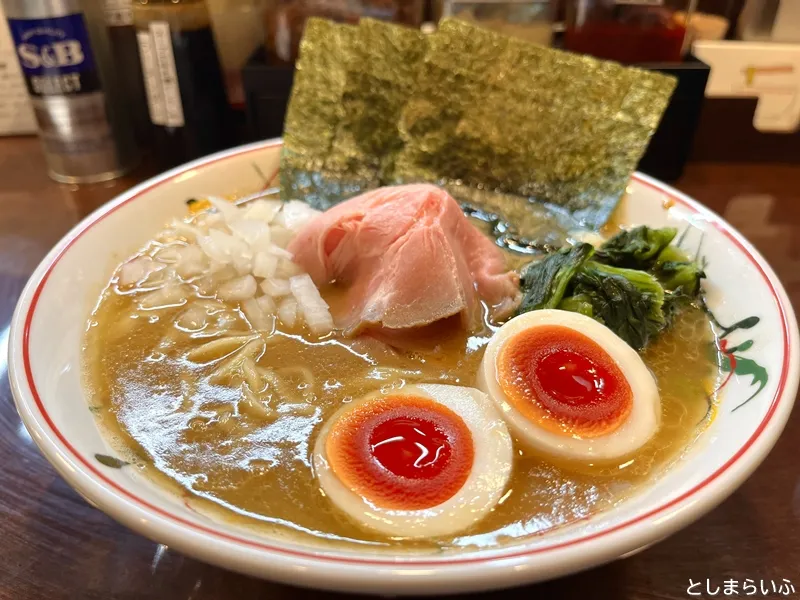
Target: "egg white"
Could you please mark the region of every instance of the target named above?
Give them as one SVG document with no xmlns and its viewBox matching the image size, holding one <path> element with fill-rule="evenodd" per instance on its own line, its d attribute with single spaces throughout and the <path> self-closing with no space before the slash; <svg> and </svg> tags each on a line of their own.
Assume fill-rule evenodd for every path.
<svg viewBox="0 0 800 600">
<path fill-rule="evenodd" d="M 485 516 L 499 501 L 506 487 L 511 474 L 513 455 L 512 440 L 505 423 L 492 402 L 484 393 L 473 388 L 433 384 L 410 385 L 394 391 L 390 395 L 408 395 L 428 398 L 449 408 L 463 420 L 472 435 L 474 451 L 474 461 L 469 476 L 461 488 L 447 500 L 431 508 L 412 510 L 390 509 L 377 506 L 354 492 L 344 485 L 330 466 L 326 456 L 325 445 L 329 431 L 338 419 L 362 402 L 367 402 L 381 394 L 371 395 L 341 408 L 328 421 L 318 435 L 313 454 L 313 465 L 322 490 L 335 505 L 364 527 L 395 537 L 418 538 L 449 535 L 465 529 Z"/>
<path fill-rule="evenodd" d="M 644 445 L 658 430 L 661 416 L 660 398 L 655 380 L 637 352 L 608 328 L 591 318 L 578 313 L 558 310 L 539 310 L 525 313 L 505 323 L 496 333 L 488 345 L 480 366 L 477 381 L 478 388 L 487 393 L 499 408 L 512 432 L 520 442 L 549 455 L 577 460 L 609 460 L 627 455 Z M 544 325 L 556 325 L 570 328 L 590 338 L 604 350 L 621 370 L 632 390 L 632 409 L 626 420 L 614 431 L 598 437 L 582 438 L 578 435 L 553 432 L 530 420 L 509 403 L 497 377 L 497 358 L 504 345 L 518 333 Z"/>
</svg>

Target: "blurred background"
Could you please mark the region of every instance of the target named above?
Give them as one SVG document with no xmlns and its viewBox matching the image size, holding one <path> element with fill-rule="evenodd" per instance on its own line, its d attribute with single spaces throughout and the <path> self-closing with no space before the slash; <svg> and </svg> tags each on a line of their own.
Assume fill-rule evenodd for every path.
<svg viewBox="0 0 800 600">
<path fill-rule="evenodd" d="M 305 22 L 312 15 L 351 24 L 366 16 L 432 32 L 441 17 L 456 17 L 536 43 L 677 75 L 680 84 L 640 169 L 667 181 L 678 180 L 688 160 L 767 161 L 793 162 L 800 157 L 797 62 L 800 58 L 800 3 L 796 0 L 84 0 L 2 0 L 3 16 L 9 27 L 0 27 L 0 132 L 6 136 L 39 133 L 51 178 L 64 183 L 87 183 L 115 179 L 141 164 L 156 172 L 241 143 L 280 136 Z M 64 35 L 53 37 L 44 26 L 55 24 Z"/>
</svg>

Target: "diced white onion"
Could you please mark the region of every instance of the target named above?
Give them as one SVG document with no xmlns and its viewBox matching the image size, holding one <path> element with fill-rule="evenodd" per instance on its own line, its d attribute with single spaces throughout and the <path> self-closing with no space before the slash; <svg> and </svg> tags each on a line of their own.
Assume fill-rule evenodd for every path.
<svg viewBox="0 0 800 600">
<path fill-rule="evenodd" d="M 236 256 L 233 259 L 233 266 L 239 275 L 251 274 L 252 270 L 252 259 L 251 254 L 247 253 L 242 255 Z"/>
<path fill-rule="evenodd" d="M 275 223 L 283 226 L 295 234 L 320 212 L 310 207 L 307 203 L 297 200 L 293 200 L 284 204 L 282 209 L 278 215 L 274 219 Z"/>
<path fill-rule="evenodd" d="M 294 237 L 294 233 L 282 226 L 271 226 L 270 228 L 271 242 L 275 245 L 279 247 L 285 248 Z"/>
<path fill-rule="evenodd" d="M 177 274 L 184 278 L 189 278 L 201 274 L 207 270 L 207 263 L 205 255 L 199 246 L 192 244 L 179 248 L 179 259 L 175 267 Z"/>
<path fill-rule="evenodd" d="M 334 326 L 329 307 L 322 297 L 319 291 L 308 274 L 302 274 L 291 278 L 289 282 L 291 293 L 297 301 L 299 309 L 312 332 L 319 334 L 324 334 L 330 332 Z"/>
<path fill-rule="evenodd" d="M 242 301 L 253 297 L 257 290 L 257 283 L 253 276 L 248 274 L 244 276 L 233 279 L 220 286 L 217 295 L 222 299 L 226 301 Z"/>
<path fill-rule="evenodd" d="M 225 224 L 225 219 L 223 215 L 218 213 L 205 213 L 202 215 L 202 219 L 197 222 L 201 226 L 207 231 L 212 228 L 224 228 Z"/>
<path fill-rule="evenodd" d="M 121 266 L 117 274 L 117 284 L 146 292 L 137 298 L 140 310 L 152 310 L 183 305 L 194 295 L 189 284 L 201 294 L 175 320 L 176 327 L 205 336 L 234 327 L 243 314 L 254 330 L 272 332 L 277 317 L 287 328 L 303 322 L 314 332 L 321 335 L 330 332 L 334 326 L 329 309 L 310 277 L 302 271 L 286 248 L 296 233 L 320 212 L 299 201 L 256 200 L 241 208 L 219 197 L 207 197 L 214 210 L 202 212 L 185 221 L 175 221 L 156 238 L 169 245 L 157 249 L 152 256 L 137 256 Z"/>
<path fill-rule="evenodd" d="M 139 307 L 144 310 L 151 310 L 173 306 L 179 306 L 185 303 L 188 296 L 187 291 L 182 284 L 172 283 L 161 288 L 150 292 L 144 295 L 139 298 Z"/>
<path fill-rule="evenodd" d="M 223 264 L 227 263 L 228 259 L 228 255 L 225 251 L 223 247 L 216 243 L 210 235 L 208 236 L 202 236 L 198 237 L 198 242 L 201 248 L 211 261 Z"/>
<path fill-rule="evenodd" d="M 293 255 L 289 251 L 274 244 L 270 244 L 270 245 L 267 249 L 270 253 L 279 258 L 282 258 L 290 261 L 293 259 Z"/>
<path fill-rule="evenodd" d="M 236 221 L 227 223 L 233 235 L 237 236 L 248 244 L 250 248 L 256 250 L 269 248 L 272 244 L 270 242 L 270 229 L 266 222 L 240 219 Z"/>
<path fill-rule="evenodd" d="M 252 267 L 253 275 L 260 278 L 269 278 L 274 276 L 278 265 L 278 257 L 265 251 L 261 251 L 256 253 L 253 259 Z"/>
<path fill-rule="evenodd" d="M 190 242 L 196 241 L 203 233 L 200 229 L 183 221 L 176 220 L 171 225 L 171 227 L 175 232 L 179 236 Z"/>
<path fill-rule="evenodd" d="M 258 220 L 267 223 L 271 223 L 275 216 L 281 210 L 282 202 L 275 200 L 257 200 L 248 204 L 244 211 L 244 218 L 250 220 Z"/>
<path fill-rule="evenodd" d="M 232 203 L 220 197 L 210 196 L 206 198 L 219 213 L 229 223 L 240 217 L 240 210 Z"/>
<path fill-rule="evenodd" d="M 273 297 L 280 297 L 288 295 L 291 291 L 289 281 L 285 279 L 269 278 L 263 281 L 260 286 L 264 293 Z"/>
<path fill-rule="evenodd" d="M 181 257 L 180 247 L 168 246 L 157 251 L 155 258 L 158 262 L 166 264 L 174 264 L 179 262 Z"/>
<path fill-rule="evenodd" d="M 257 298 L 258 304 L 264 314 L 268 315 L 272 315 L 276 313 L 277 309 L 275 302 L 272 297 L 265 295 Z"/>
<path fill-rule="evenodd" d="M 203 328 L 206 322 L 207 315 L 205 307 L 199 303 L 194 303 L 187 308 L 178 318 L 176 321 L 176 325 L 182 329 L 189 331 L 197 331 Z"/>
<path fill-rule="evenodd" d="M 301 274 L 302 272 L 298 265 L 290 260 L 284 259 L 279 261 L 278 266 L 276 270 L 275 276 L 278 278 L 287 279 L 292 276 Z"/>
<path fill-rule="evenodd" d="M 218 229 L 210 229 L 207 236 L 202 236 L 197 240 L 201 248 L 211 260 L 224 263 L 231 263 L 236 256 L 246 254 L 249 250 L 247 244 L 242 240 L 229 234 L 224 233 Z"/>
<path fill-rule="evenodd" d="M 148 256 L 140 256 L 122 265 L 119 272 L 118 283 L 124 286 L 132 285 L 144 280 L 149 274 L 162 268 L 163 265 L 156 263 L 153 259 Z"/>
<path fill-rule="evenodd" d="M 164 265 L 159 265 L 159 268 L 151 270 L 149 274 L 137 283 L 140 288 L 147 288 L 154 289 L 163 287 L 167 285 L 173 285 L 180 282 L 176 281 L 176 270 L 170 266 Z"/>
<path fill-rule="evenodd" d="M 259 331 L 266 331 L 272 329 L 270 321 L 267 314 L 263 311 L 259 302 L 254 298 L 250 298 L 242 302 L 242 310 L 253 328 Z"/>
<path fill-rule="evenodd" d="M 277 313 L 280 320 L 286 327 L 294 327 L 297 317 L 297 303 L 295 299 L 291 297 L 287 297 L 282 300 L 278 306 Z"/>
</svg>

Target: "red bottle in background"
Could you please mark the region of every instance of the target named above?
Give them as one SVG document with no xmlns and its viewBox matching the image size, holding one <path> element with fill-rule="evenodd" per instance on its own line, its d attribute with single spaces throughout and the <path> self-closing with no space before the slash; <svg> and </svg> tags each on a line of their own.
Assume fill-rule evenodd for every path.
<svg viewBox="0 0 800 600">
<path fill-rule="evenodd" d="M 692 4 L 691 0 L 568 0 L 565 46 L 568 50 L 624 63 L 681 62 L 684 48 L 686 13 L 683 9 Z"/>
</svg>

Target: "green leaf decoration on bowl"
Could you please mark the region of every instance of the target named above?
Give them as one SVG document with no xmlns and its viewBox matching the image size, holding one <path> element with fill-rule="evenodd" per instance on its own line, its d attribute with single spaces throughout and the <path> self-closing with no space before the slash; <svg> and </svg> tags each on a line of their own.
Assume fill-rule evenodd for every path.
<svg viewBox="0 0 800 600">
<path fill-rule="evenodd" d="M 95 459 L 103 465 L 107 467 L 112 468 L 119 469 L 130 464 L 130 463 L 121 459 L 107 455 L 98 453 L 94 455 Z"/>
</svg>

